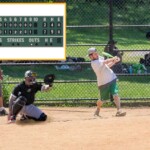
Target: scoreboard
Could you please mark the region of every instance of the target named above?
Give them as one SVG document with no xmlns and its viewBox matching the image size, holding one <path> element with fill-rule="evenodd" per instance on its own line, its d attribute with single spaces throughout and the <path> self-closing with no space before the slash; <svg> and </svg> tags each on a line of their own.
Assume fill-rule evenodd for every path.
<svg viewBox="0 0 150 150">
<path fill-rule="evenodd" d="M 43 3 L 45 4 L 39 3 L 6 3 L 2 3 L 0 6 L 0 60 L 65 60 L 66 54 L 66 27 L 65 29 L 66 23 L 66 3 Z"/>
</svg>

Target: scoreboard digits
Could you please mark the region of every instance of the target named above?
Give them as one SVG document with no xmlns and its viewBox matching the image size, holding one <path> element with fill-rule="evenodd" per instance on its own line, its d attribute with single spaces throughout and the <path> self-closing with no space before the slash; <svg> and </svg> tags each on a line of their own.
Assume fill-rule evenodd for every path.
<svg viewBox="0 0 150 150">
<path fill-rule="evenodd" d="M 33 16 L 28 17 L 24 16 L 17 17 L 13 16 L 2 16 L 4 17 L 0 17 L 0 47 L 9 47 L 14 46 L 12 47 L 19 46 L 28 47 L 32 46 L 39 47 L 37 46 L 48 47 L 63 47 L 63 17 L 61 16 L 49 16 L 45 17 Z"/>
</svg>

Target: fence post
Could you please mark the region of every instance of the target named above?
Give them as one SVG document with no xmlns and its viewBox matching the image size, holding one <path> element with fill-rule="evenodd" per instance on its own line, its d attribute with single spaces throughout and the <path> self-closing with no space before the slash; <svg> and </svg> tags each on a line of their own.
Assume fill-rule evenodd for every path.
<svg viewBox="0 0 150 150">
<path fill-rule="evenodd" d="M 109 52 L 112 53 L 113 53 L 113 0 L 109 0 L 109 45 L 110 43 L 109 48 Z"/>
</svg>

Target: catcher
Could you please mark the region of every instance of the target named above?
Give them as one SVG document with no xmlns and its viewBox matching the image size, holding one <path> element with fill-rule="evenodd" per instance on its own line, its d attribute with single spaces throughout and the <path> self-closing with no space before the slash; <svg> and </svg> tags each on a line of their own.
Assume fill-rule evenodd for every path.
<svg viewBox="0 0 150 150">
<path fill-rule="evenodd" d="M 9 110 L 8 119 L 8 123 L 13 123 L 17 120 L 16 119 L 17 116 L 20 112 L 21 116 L 20 120 L 22 121 L 28 119 L 32 119 L 36 121 L 44 121 L 47 119 L 47 115 L 41 110 L 33 104 L 35 100 L 35 94 L 39 91 L 47 91 L 51 89 L 55 76 L 53 75 L 49 75 L 45 76 L 44 80 L 45 84 L 37 83 L 36 80 L 36 73 L 31 71 L 32 70 L 29 70 L 25 72 L 25 77 L 24 81 L 23 81 L 17 85 L 16 85 L 11 94 L 9 100 Z"/>
</svg>

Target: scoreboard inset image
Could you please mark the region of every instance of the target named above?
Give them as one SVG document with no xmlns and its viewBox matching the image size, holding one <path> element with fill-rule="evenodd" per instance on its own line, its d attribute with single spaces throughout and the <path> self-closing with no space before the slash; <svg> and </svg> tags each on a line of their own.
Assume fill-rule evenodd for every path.
<svg viewBox="0 0 150 150">
<path fill-rule="evenodd" d="M 0 6 L 0 60 L 65 60 L 66 54 L 66 4 L 64 3 L 43 3 L 45 4 L 39 3 L 2 3 Z"/>
</svg>

